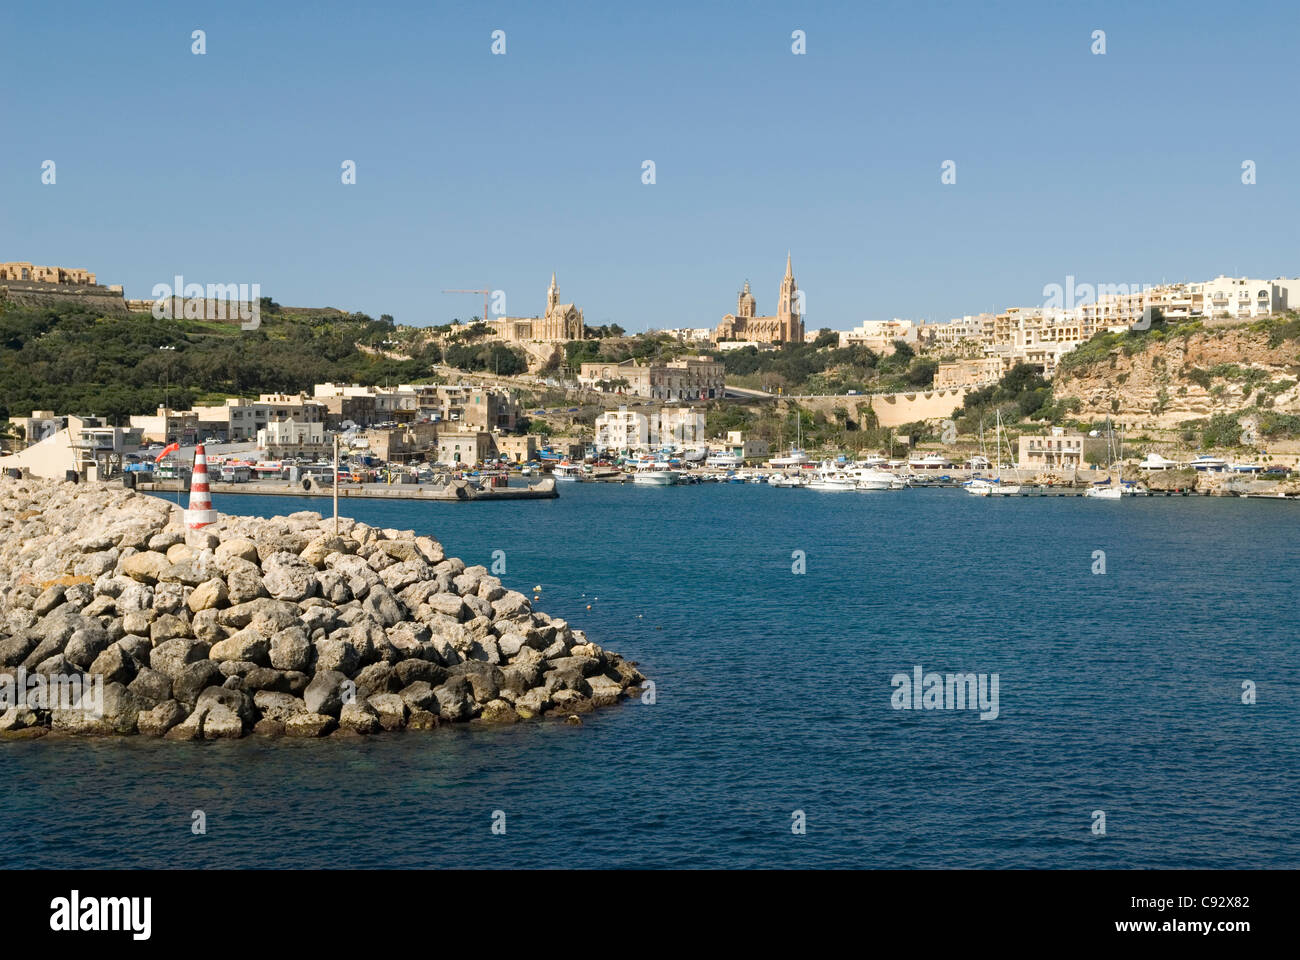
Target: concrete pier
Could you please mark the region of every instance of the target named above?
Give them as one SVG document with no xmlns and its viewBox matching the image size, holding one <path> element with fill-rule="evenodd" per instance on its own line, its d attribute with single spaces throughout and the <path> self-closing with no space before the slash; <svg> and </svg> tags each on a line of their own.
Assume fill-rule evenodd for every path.
<svg viewBox="0 0 1300 960">
<path fill-rule="evenodd" d="M 456 501 L 482 501 L 548 499 L 559 497 L 555 481 L 549 477 L 529 486 L 479 488 L 465 481 L 453 480 L 445 484 L 340 484 L 338 490 L 339 499 L 378 499 Z M 312 483 L 309 488 L 283 481 L 254 481 L 243 483 L 211 482 L 210 488 L 213 495 L 248 495 L 314 497 L 333 497 L 333 486 L 329 483 Z M 178 492 L 179 481 L 154 481 L 137 484 L 137 488 L 143 492 Z"/>
</svg>

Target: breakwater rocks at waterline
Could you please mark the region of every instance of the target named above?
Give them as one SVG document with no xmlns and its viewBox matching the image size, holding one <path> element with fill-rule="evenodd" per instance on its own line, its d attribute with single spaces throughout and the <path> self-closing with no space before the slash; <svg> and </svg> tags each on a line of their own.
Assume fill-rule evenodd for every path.
<svg viewBox="0 0 1300 960">
<path fill-rule="evenodd" d="M 457 721 L 508 723 L 552 716 L 567 718 L 635 694 L 643 677 L 633 664 L 597 646 L 564 621 L 534 610 L 528 596 L 507 589 L 484 568 L 447 557 L 433 538 L 341 520 L 306 512 L 268 519 L 219 515 L 217 522 L 187 536 L 181 509 L 154 497 L 105 486 L 8 479 L 0 481 L 0 729 L 1 738 L 33 737 L 51 733 L 112 735 L 143 734 L 185 740 L 236 738 L 254 733 L 305 737 L 427 729 Z"/>
</svg>

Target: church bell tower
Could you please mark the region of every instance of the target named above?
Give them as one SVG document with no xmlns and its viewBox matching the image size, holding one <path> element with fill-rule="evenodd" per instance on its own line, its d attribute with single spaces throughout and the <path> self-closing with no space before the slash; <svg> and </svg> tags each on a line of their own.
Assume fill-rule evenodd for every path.
<svg viewBox="0 0 1300 960">
<path fill-rule="evenodd" d="M 799 311 L 798 290 L 793 276 L 791 257 L 788 251 L 786 272 L 781 285 L 777 314 L 779 335 L 783 342 L 799 343 L 803 342 L 803 322 Z"/>
</svg>

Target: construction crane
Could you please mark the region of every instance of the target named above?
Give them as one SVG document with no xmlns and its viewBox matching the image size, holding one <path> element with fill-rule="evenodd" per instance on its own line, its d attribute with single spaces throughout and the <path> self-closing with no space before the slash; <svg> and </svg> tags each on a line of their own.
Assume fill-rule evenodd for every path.
<svg viewBox="0 0 1300 960">
<path fill-rule="evenodd" d="M 462 293 L 467 293 L 482 294 L 484 297 L 484 309 L 480 318 L 482 322 L 486 323 L 488 315 L 488 303 L 491 290 L 487 289 L 445 289 L 441 291 L 443 294 Z"/>
</svg>

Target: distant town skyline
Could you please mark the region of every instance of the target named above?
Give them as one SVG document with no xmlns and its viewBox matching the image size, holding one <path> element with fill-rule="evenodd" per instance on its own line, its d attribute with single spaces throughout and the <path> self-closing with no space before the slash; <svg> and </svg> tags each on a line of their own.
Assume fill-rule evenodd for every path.
<svg viewBox="0 0 1300 960">
<path fill-rule="evenodd" d="M 775 313 L 786 251 L 792 251 L 810 331 L 896 317 L 931 321 L 1040 303 L 1049 284 L 1144 284 L 1240 275 L 1265 278 L 1300 274 L 1294 215 L 1300 204 L 1293 108 L 1289 33 L 1258 28 L 1288 8 L 1265 3 L 1251 22 L 1226 17 L 1210 3 L 1170 11 L 1104 3 L 1081 10 L 1024 7 L 994 24 L 980 10 L 891 4 L 860 10 L 758 4 L 725 12 L 672 3 L 615 12 L 593 5 L 428 8 L 399 2 L 373 20 L 342 4 L 321 4 L 309 15 L 237 3 L 202 12 L 146 3 L 126 12 L 71 2 L 62 18 L 34 21 L 0 67 L 5 85 L 32 106 L 9 124 L 0 169 L 7 202 L 0 209 L 1 258 L 85 268 L 137 299 L 179 274 L 200 283 L 254 283 L 280 303 L 392 314 L 403 325 L 437 324 L 482 313 L 482 298 L 442 289 L 502 289 L 509 317 L 541 316 L 552 271 L 589 326 L 617 323 L 626 329 L 717 327 L 748 279 L 760 314 Z M 504 54 L 492 53 L 495 31 L 503 30 Z"/>
</svg>

